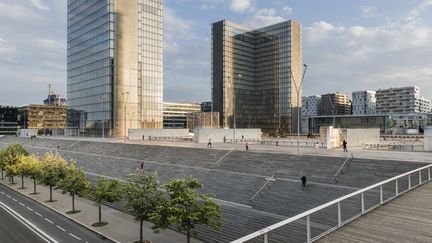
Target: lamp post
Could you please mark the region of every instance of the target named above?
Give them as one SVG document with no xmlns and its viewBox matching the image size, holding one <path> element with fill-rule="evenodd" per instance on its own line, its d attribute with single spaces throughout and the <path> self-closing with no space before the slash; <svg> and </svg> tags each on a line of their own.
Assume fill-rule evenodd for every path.
<svg viewBox="0 0 432 243">
<path fill-rule="evenodd" d="M 100 97 L 98 97 L 102 100 L 101 104 L 103 116 L 102 123 L 102 137 L 104 140 L 105 134 L 104 136 L 105 132 L 104 125 L 106 119 L 105 115 L 104 104 L 106 96 L 104 95 L 100 95 Z"/>
<path fill-rule="evenodd" d="M 303 72 L 300 83 L 300 84 L 298 87 L 295 81 L 295 79 L 292 72 L 292 70 L 290 67 L 291 78 L 293 79 L 296 92 L 297 96 L 297 152 L 299 153 L 300 134 L 300 104 L 300 93 L 301 89 L 304 79 L 306 71 L 308 66 L 307 64 L 303 64 L 304 67 Z"/>
<path fill-rule="evenodd" d="M 126 94 L 126 99 L 124 99 L 124 131 L 125 129 L 124 134 L 126 140 L 127 138 L 127 123 L 126 119 L 127 113 L 126 114 L 128 95 L 129 97 L 129 92 L 126 92 L 122 93 L 122 95 L 123 99 L 125 94 Z"/>
</svg>

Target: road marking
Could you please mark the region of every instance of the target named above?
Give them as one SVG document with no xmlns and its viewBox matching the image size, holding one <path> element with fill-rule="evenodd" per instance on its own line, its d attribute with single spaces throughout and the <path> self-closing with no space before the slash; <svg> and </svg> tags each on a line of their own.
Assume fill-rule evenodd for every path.
<svg viewBox="0 0 432 243">
<path fill-rule="evenodd" d="M 69 233 L 69 235 L 79 240 L 80 240 L 82 239 L 78 237 L 71 233 Z"/>
<path fill-rule="evenodd" d="M 0 191 L 0 193 L 4 195 L 6 194 L 2 191 L 1 193 Z"/>
<path fill-rule="evenodd" d="M 28 207 L 26 207 L 27 209 L 33 212 L 33 209 Z"/>
<path fill-rule="evenodd" d="M 19 202 L 20 205 L 24 207 L 26 206 L 22 203 L 20 202 Z"/>
<path fill-rule="evenodd" d="M 43 216 L 37 212 L 35 212 L 35 214 L 41 217 Z"/>
<path fill-rule="evenodd" d="M 17 199 L 13 198 L 10 198 L 14 201 L 17 202 Z"/>
<path fill-rule="evenodd" d="M 11 199 L 11 195 L 10 197 L 7 193 L 6 196 L 7 197 Z"/>
<path fill-rule="evenodd" d="M 46 218 L 44 218 L 46 221 L 52 224 L 54 224 L 52 221 Z"/>
<path fill-rule="evenodd" d="M 56 226 L 56 227 L 65 232 L 66 230 L 61 227 L 57 225 Z"/>
<path fill-rule="evenodd" d="M 0 202 L 0 207 L 4 209 L 4 210 L 29 229 L 33 232 L 43 240 L 48 243 L 58 243 L 58 242 L 46 233 L 30 222 L 18 213 L 2 202 Z"/>
</svg>

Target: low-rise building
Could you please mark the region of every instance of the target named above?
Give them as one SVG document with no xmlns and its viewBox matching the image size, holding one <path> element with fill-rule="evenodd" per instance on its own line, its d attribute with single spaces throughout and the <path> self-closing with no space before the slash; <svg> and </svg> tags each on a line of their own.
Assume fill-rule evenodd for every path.
<svg viewBox="0 0 432 243">
<path fill-rule="evenodd" d="M 352 112 L 351 104 L 352 105 L 351 101 L 348 95 L 337 92 L 335 93 L 331 93 L 322 95 L 319 107 L 318 115 L 323 116 L 328 115 L 350 115 Z"/>
<path fill-rule="evenodd" d="M 314 95 L 312 96 L 303 96 L 302 99 L 302 115 L 303 117 L 316 116 L 318 115 L 319 107 L 321 99 L 321 96 L 319 95 Z"/>
<path fill-rule="evenodd" d="M 18 123 L 20 128 L 27 129 L 37 129 L 42 130 L 60 128 L 67 128 L 67 107 L 62 105 L 59 106 L 55 105 L 35 105 L 31 105 L 25 106 L 18 108 Z"/>
<path fill-rule="evenodd" d="M 6 106 L 0 105 L 0 135 L 7 135 L 16 134 L 18 127 L 18 111 L 16 107 L 10 106 Z"/>
<path fill-rule="evenodd" d="M 187 128 L 188 120 L 188 114 L 201 112 L 201 104 L 197 103 L 184 102 L 180 103 L 168 102 L 164 102 L 163 107 L 163 127 L 171 129 L 183 129 Z"/>
</svg>

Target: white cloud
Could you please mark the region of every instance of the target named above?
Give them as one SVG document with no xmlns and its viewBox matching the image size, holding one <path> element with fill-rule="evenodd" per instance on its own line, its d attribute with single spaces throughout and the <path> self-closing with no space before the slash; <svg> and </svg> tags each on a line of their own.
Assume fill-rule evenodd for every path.
<svg viewBox="0 0 432 243">
<path fill-rule="evenodd" d="M 190 39 L 196 37 L 192 30 L 195 23 L 194 21 L 186 20 L 177 16 L 173 10 L 169 8 L 165 7 L 164 12 L 164 52 L 171 53 L 175 53 L 179 52 L 180 45 L 177 43 L 181 40 Z"/>
<path fill-rule="evenodd" d="M 49 10 L 49 7 L 44 4 L 43 1 L 44 0 L 30 0 L 31 4 L 40 10 Z"/>
<path fill-rule="evenodd" d="M 292 8 L 288 6 L 284 6 L 282 10 L 282 12 L 283 16 L 288 17 L 289 17 L 293 14 L 293 10 Z"/>
<path fill-rule="evenodd" d="M 242 13 L 253 8 L 252 1 L 250 0 L 231 0 L 230 8 L 232 11 Z"/>
<path fill-rule="evenodd" d="M 274 24 L 287 20 L 283 17 L 279 16 L 276 10 L 277 9 L 269 8 L 265 8 L 257 11 L 250 17 L 244 21 L 248 24 L 256 28 L 262 27 Z"/>
<path fill-rule="evenodd" d="M 362 17 L 366 18 L 370 18 L 378 16 L 377 12 L 377 8 L 375 6 L 369 5 L 364 5 L 360 7 L 360 9 Z"/>
<path fill-rule="evenodd" d="M 7 58 L 9 55 L 10 54 L 15 52 L 16 50 L 16 48 L 8 43 L 7 41 L 1 38 L 0 39 L 0 57 L 5 58 Z M 6 54 L 8 55 L 3 55 Z"/>
</svg>

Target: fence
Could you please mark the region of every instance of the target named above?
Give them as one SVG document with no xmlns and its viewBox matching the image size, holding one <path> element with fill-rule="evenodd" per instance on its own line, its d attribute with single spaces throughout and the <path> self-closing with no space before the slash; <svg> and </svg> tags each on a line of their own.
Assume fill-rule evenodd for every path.
<svg viewBox="0 0 432 243">
<path fill-rule="evenodd" d="M 303 242 L 312 242 L 337 229 L 366 213 L 403 194 L 431 180 L 431 169 L 432 165 L 428 165 L 378 183 L 334 200 L 317 207 L 255 232 L 234 241 L 231 243 L 254 242 L 262 242 L 266 243 L 274 241 L 281 242 L 287 242 L 293 238 L 284 228 L 283 233 L 276 231 L 282 227 L 289 226 L 295 223 L 299 224 L 299 220 L 305 220 L 306 227 L 303 227 L 305 239 L 297 240 Z M 336 209 L 331 211 L 337 219 L 335 226 L 327 229 L 320 224 L 311 222 L 312 215 L 328 209 Z M 350 217 L 343 216 L 343 202 L 350 201 L 351 204 L 358 200 L 361 206 L 360 212 Z M 366 205 L 365 200 L 366 193 L 370 193 L 380 198 L 376 198 L 377 204 Z M 394 195 L 384 198 L 389 193 L 384 193 L 384 187 L 390 188 L 393 188 Z M 312 235 L 312 223 L 315 226 L 322 226 L 314 228 L 325 228 L 322 232 L 315 232 Z M 273 232 L 275 232 L 274 239 L 269 236 Z M 320 218 L 326 220 L 328 218 Z"/>
</svg>

